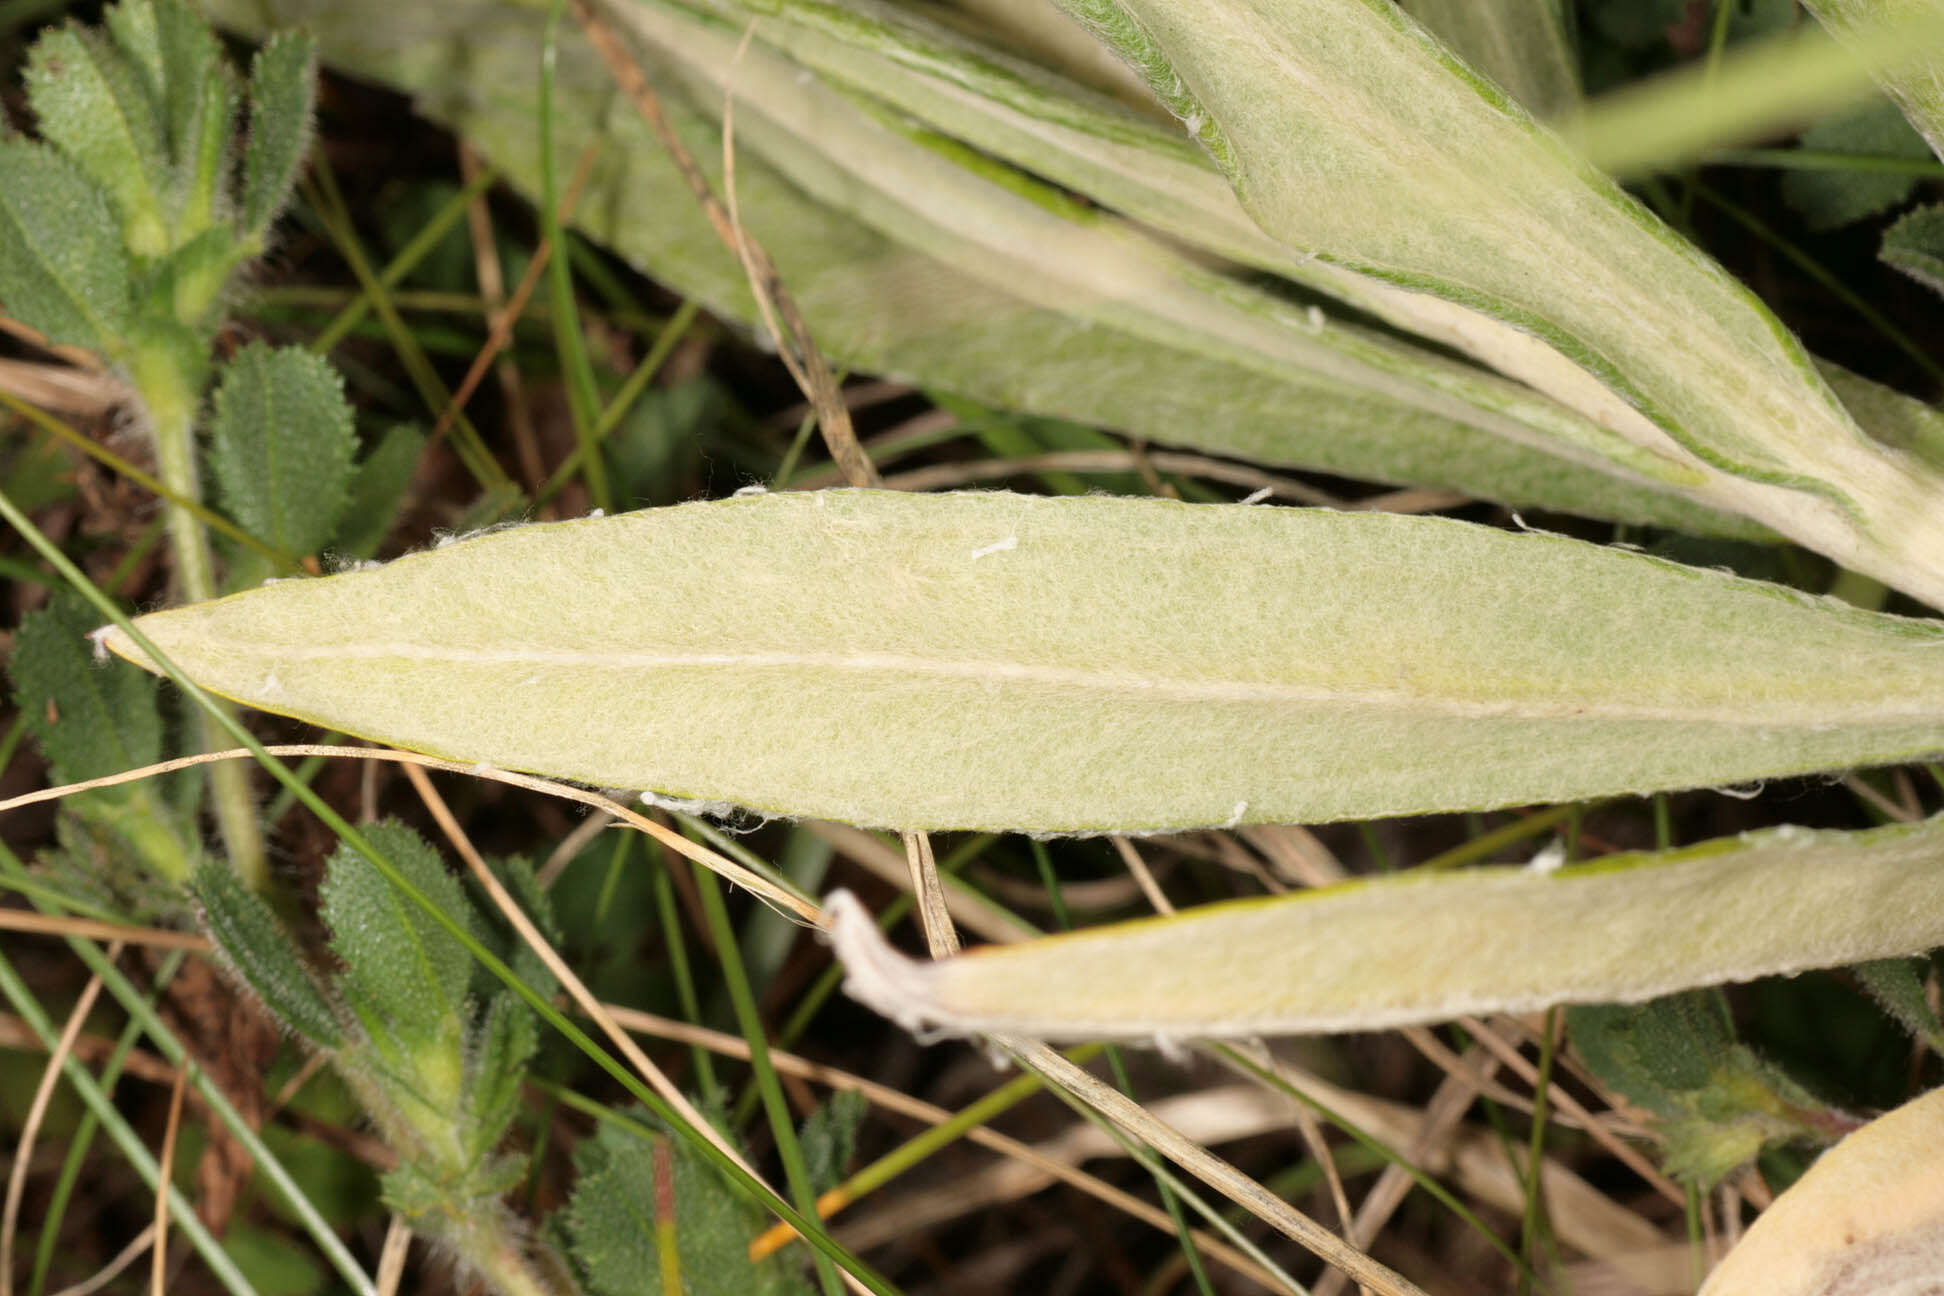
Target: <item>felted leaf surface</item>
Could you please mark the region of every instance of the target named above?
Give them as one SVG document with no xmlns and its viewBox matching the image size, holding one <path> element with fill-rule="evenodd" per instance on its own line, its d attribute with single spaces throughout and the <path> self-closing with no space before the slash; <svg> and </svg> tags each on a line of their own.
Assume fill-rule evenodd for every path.
<svg viewBox="0 0 1944 1296">
<path fill-rule="evenodd" d="M 1542 534 L 1516 535 L 1443 519 L 1111 498 L 837 491 L 741 498 L 495 532 L 364 572 L 270 586 L 141 619 L 143 628 L 199 683 L 246 703 L 411 748 L 589 782 L 886 827 L 1120 831 L 1245 822 L 1305 822 L 1517 804 L 1726 782 L 1907 757 L 1944 748 L 1944 628 L 1856 611 L 1785 589 Z"/>
<path fill-rule="evenodd" d="M 1484 1012 L 1527 1011 L 1562 1003 L 1634 1002 L 1686 988 L 1916 951 L 1944 941 L 1944 820 L 1854 833 L 1778 829 L 1667 852 L 1622 855 L 1550 873 L 1509 867 L 1398 875 L 1261 899 L 1234 901 L 1012 945 L 988 946 L 938 962 L 913 961 L 890 948 L 858 901 L 841 892 L 825 905 L 849 993 L 908 1027 L 939 1026 L 954 1033 L 1005 1032 L 1060 1039 L 1221 1037 L 1381 1028 Z"/>
<path fill-rule="evenodd" d="M 1935 51 L 1929 59 L 1915 60 L 1888 72 L 1879 71 L 1877 79 L 1882 88 L 1897 102 L 1910 122 L 1929 142 L 1933 153 L 1944 159 L 1944 51 Z M 1841 38 L 1853 38 L 1874 24 L 1890 20 L 1913 18 L 1934 10 L 1927 0 L 1805 0 L 1805 6 L 1825 26 Z"/>
<path fill-rule="evenodd" d="M 1559 0 L 1545 0 L 1537 5 L 1528 0 L 1404 0 L 1403 8 L 1474 68 L 1495 80 L 1532 114 L 1544 118 L 1557 116 L 1578 103 L 1579 94 L 1577 61 L 1566 17 Z M 1633 9 L 1649 7 L 1634 0 Z"/>
<path fill-rule="evenodd" d="M 341 379 L 326 360 L 298 347 L 275 348 L 256 342 L 237 353 L 225 368 L 215 396 L 211 438 L 212 460 L 227 508 L 246 529 L 288 554 L 313 554 L 328 542 L 346 505 L 356 444 L 352 413 L 343 396 Z"/>
<path fill-rule="evenodd" d="M 43 333 L 51 342 L 73 344 L 100 350 L 108 350 L 126 327 L 132 306 L 130 264 L 115 217 L 105 194 L 69 161 L 44 144 L 16 139 L 0 141 L 0 300 L 11 315 Z"/>
<path fill-rule="evenodd" d="M 1801 346 L 1747 290 L 1430 40 L 1392 5 L 1369 0 L 1073 0 L 1072 6 L 1138 67 L 1228 172 L 1245 207 L 1272 237 L 1350 271 L 1427 294 L 1535 335 L 1546 347 L 1493 362 L 1648 447 L 1674 445 L 1722 474 L 1714 485 L 1741 498 L 1741 510 L 1806 545 L 1928 600 L 1944 601 L 1944 475 L 1872 446 L 1817 376 Z"/>
<path fill-rule="evenodd" d="M 1934 1287 L 1938 1272 L 1944 1272 L 1944 1160 L 1936 1154 L 1944 1139 L 1944 1090 L 1932 1090 L 1847 1135 L 1765 1210 L 1701 1288 L 1701 1296 L 1845 1296 L 1849 1293 L 1919 1293 Z"/>
<path fill-rule="evenodd" d="M 997 405 L 1114 427 L 1145 438 L 1372 480 L 1447 487 L 1521 507 L 1546 507 L 1715 534 L 1768 535 L 1765 529 L 1597 464 L 1577 463 L 1545 438 L 1510 439 L 1494 431 L 1512 416 L 1594 425 L 1514 384 L 1439 359 L 1425 374 L 1491 388 L 1460 400 L 1436 389 L 1405 401 L 1386 388 L 1360 391 L 1286 365 L 1249 367 L 1184 345 L 1163 343 L 1018 295 L 1027 272 L 1001 266 L 976 277 L 807 196 L 750 147 L 746 132 L 738 157 L 737 186 L 743 220 L 773 254 L 821 345 L 840 362 Z M 453 3 L 409 16 L 391 4 L 284 0 L 263 9 L 219 0 L 213 9 L 236 26 L 303 23 L 335 62 L 420 93 L 420 108 L 466 133 L 517 182 L 536 190 L 539 172 L 529 63 L 545 15 L 491 3 Z M 577 40 L 562 40 L 557 97 L 560 147 L 571 150 L 598 136 L 607 141 L 577 218 L 582 228 L 721 315 L 755 320 L 743 270 L 717 241 L 672 165 L 631 107 L 616 103 L 608 74 Z M 1122 115 L 1081 132 L 1097 144 L 1134 131 L 1139 144 L 1092 163 L 1065 166 L 1075 149 L 1029 159 L 1040 173 L 1098 197 L 1109 176 L 1150 179 L 1163 200 L 1136 208 L 1118 185 L 1103 200 L 1165 230 L 1220 230 L 1224 256 L 1247 250 L 1284 265 L 1301 259 L 1255 230 L 1218 174 L 1151 122 Z M 720 111 L 688 108 L 678 84 L 651 68 L 671 116 L 700 164 L 718 184 Z M 1039 131 L 1055 138 L 1074 108 L 1055 113 L 1042 92 L 1024 123 L 967 138 L 1002 157 Z M 871 94 L 900 87 L 896 65 L 880 59 L 852 72 Z M 908 78 L 898 106 L 954 101 L 928 95 L 933 82 Z M 974 106 L 1023 94 L 1016 77 Z M 955 61 L 944 86 L 990 60 Z M 740 120 L 748 125 L 752 76 L 740 84 Z M 744 22 L 730 26 L 725 50 L 732 55 Z M 789 27 L 765 18 L 759 38 Z M 645 8 L 616 12 L 632 22 Z"/>
</svg>

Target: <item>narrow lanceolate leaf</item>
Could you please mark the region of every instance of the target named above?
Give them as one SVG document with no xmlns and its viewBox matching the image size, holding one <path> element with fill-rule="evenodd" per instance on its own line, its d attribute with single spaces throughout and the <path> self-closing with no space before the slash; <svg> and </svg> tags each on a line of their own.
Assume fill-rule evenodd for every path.
<svg viewBox="0 0 1944 1296">
<path fill-rule="evenodd" d="M 1374 1029 L 1484 1012 L 1533 1010 L 1561 1003 L 1634 1001 L 1697 986 L 1904 953 L 1944 943 L 1944 821 L 1854 833 L 1778 829 L 1668 852 L 1623 855 L 1551 872 L 1509 867 L 1399 875 L 1260 899 L 1235 901 L 1013 945 L 984 947 L 938 962 L 918 962 L 892 950 L 856 899 L 839 892 L 826 905 L 850 994 L 910 1028 L 937 1027 L 956 1033 L 1011 1033 L 1058 1039 L 1120 1037 L 1172 1039 Z"/>
<path fill-rule="evenodd" d="M 341 379 L 327 362 L 302 348 L 273 348 L 257 342 L 240 351 L 225 368 L 214 401 L 212 459 L 227 508 L 247 530 L 286 553 L 309 554 L 318 551 L 331 537 L 347 502 L 356 445 L 352 413 L 343 396 Z"/>
<path fill-rule="evenodd" d="M 282 583 L 141 619 L 142 627 L 199 683 L 246 703 L 415 749 L 595 783 L 886 827 L 1112 831 L 1248 822 L 1304 822 L 1547 801 L 1743 780 L 1904 757 L 1944 749 L 1944 628 L 1862 612 L 1780 588 L 1552 536 L 1508 534 L 1451 520 L 1105 498 L 837 492 L 743 498 L 503 531 L 326 580 Z"/>
<path fill-rule="evenodd" d="M 1944 1090 L 1933 1090 L 1856 1130 L 1824 1155 L 1760 1216 L 1702 1287 L 1700 1296 L 1861 1296 L 1865 1293 L 1920 1293 L 1934 1290 L 1938 1273 L 1944 1272 L 1944 1161 L 1936 1153 L 1944 1138 Z"/>
<path fill-rule="evenodd" d="M 67 159 L 41 143 L 0 139 L 0 302 L 13 317 L 42 332 L 50 341 L 106 350 L 113 346 L 128 322 L 131 308 L 131 271 L 117 223 L 105 194 Z"/>
<path fill-rule="evenodd" d="M 287 33 L 272 38 L 253 60 L 250 88 L 250 139 L 245 156 L 242 227 L 246 233 L 261 235 L 282 208 L 311 140 L 315 66 L 315 48 L 309 36 Z"/>
<path fill-rule="evenodd" d="M 1745 288 L 1459 63 L 1386 0 L 1073 0 L 1073 5 L 1144 72 L 1227 170 L 1245 207 L 1271 236 L 1346 269 L 1439 298 L 1528 331 L 1546 346 L 1500 357 L 1499 365 L 1648 449 L 1680 454 L 1710 471 L 1717 498 L 1806 545 L 1930 601 L 1944 605 L 1944 474 L 1886 452 L 1864 436 L 1817 375 L 1804 350 Z"/>
<path fill-rule="evenodd" d="M 1933 45 L 1928 58 L 1908 59 L 1878 71 L 1878 83 L 1898 103 L 1913 126 L 1926 137 L 1937 156 L 1944 157 L 1944 48 Z M 1931 0 L 1806 0 L 1806 7 L 1840 39 L 1855 43 L 1890 23 L 1919 21 L 1938 12 Z"/>
</svg>

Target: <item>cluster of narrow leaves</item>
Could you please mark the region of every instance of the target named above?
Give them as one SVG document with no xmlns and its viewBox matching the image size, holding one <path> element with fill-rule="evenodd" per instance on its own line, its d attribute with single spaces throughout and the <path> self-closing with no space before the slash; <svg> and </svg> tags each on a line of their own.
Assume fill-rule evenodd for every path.
<svg viewBox="0 0 1944 1296">
<path fill-rule="evenodd" d="M 370 829 L 371 839 L 438 908 L 437 916 L 415 907 L 359 853 L 342 848 L 328 861 L 321 910 L 341 971 L 323 976 L 298 954 L 299 947 L 263 898 L 248 890 L 226 866 L 206 864 L 192 883 L 211 934 L 239 973 L 284 1024 L 330 1058 L 401 1159 L 385 1180 L 386 1198 L 423 1230 L 485 1227 L 502 1212 L 496 1201 L 524 1172 L 521 1157 L 495 1155 L 521 1100 L 520 1084 L 538 1041 L 531 1011 L 504 987 L 482 985 L 470 954 L 443 924 L 485 934 L 482 918 L 435 852 L 406 828 L 382 823 Z M 548 926 L 544 895 L 516 863 L 505 870 L 537 921 Z M 552 979 L 533 955 L 511 952 L 521 976 L 545 993 Z"/>
</svg>

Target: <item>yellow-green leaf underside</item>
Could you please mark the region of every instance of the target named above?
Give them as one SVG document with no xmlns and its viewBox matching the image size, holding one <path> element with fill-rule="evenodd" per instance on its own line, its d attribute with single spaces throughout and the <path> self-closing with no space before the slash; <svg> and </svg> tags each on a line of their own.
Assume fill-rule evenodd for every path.
<svg viewBox="0 0 1944 1296">
<path fill-rule="evenodd" d="M 216 602 L 148 615 L 139 623 L 198 683 L 248 704 L 437 755 L 613 786 L 887 827 L 1126 831 L 1244 822 L 1302 822 L 1484 807 L 1713 784 L 1907 758 L 1944 749 L 1944 629 L 1553 535 L 1508 533 L 1445 519 L 1117 499 L 836 492 L 748 497 L 494 532 L 361 572 L 273 584 Z"/>
<path fill-rule="evenodd" d="M 1268 898 L 1241 900 L 1011 945 L 987 946 L 938 962 L 919 962 L 892 951 L 857 901 L 840 892 L 826 906 L 850 993 L 908 1027 L 1063 1039 L 1120 1037 L 1176 1039 L 1381 1028 L 1490 1011 L 1526 1011 L 1569 1002 L 1635 1001 L 1694 986 L 1911 953 L 1944 941 L 1944 820 L 1854 833 L 1777 829 L 1668 852 L 1618 856 L 1550 873 L 1514 867 L 1406 874 Z"/>
</svg>

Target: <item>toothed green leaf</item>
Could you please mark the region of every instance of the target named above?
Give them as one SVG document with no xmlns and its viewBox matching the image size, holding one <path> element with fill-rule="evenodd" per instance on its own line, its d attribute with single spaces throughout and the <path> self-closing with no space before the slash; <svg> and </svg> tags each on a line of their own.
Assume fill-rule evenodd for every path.
<svg viewBox="0 0 1944 1296">
<path fill-rule="evenodd" d="M 331 947 L 344 964 L 343 985 L 348 1002 L 365 1014 L 374 1014 L 407 1050 L 430 1049 L 455 1035 L 464 1017 L 472 964 L 469 954 L 449 932 L 393 887 L 364 856 L 342 845 L 330 858 L 321 892 L 321 912 L 332 934 Z M 387 822 L 369 826 L 365 835 L 414 885 L 431 897 L 443 912 L 469 927 L 476 921 L 457 882 L 447 874 L 438 855 L 407 827 Z"/>
<path fill-rule="evenodd" d="M 33 46 L 25 79 L 41 135 L 62 150 L 108 197 L 118 212 L 120 230 L 128 248 L 141 258 L 159 257 L 171 245 L 162 194 L 170 172 L 158 109 L 137 70 L 100 33 L 72 26 L 48 32 Z"/>
<path fill-rule="evenodd" d="M 45 608 L 25 618 L 16 634 L 9 669 L 13 679 L 15 704 L 38 743 L 57 781 L 80 781 L 120 773 L 158 760 L 162 752 L 162 727 L 154 680 L 95 660 L 87 636 L 99 617 L 79 596 L 63 592 Z M 65 804 L 82 818 L 121 837 L 158 874 L 178 881 L 187 877 L 193 854 L 156 784 L 146 781 L 118 787 L 97 789 L 69 798 Z"/>
<path fill-rule="evenodd" d="M 290 936 L 261 897 L 247 888 L 229 865 L 211 861 L 198 869 L 191 887 L 202 906 L 205 925 L 217 947 L 280 1023 L 325 1048 L 337 1048 L 344 1042 L 341 1027 L 298 954 Z"/>
<path fill-rule="evenodd" d="M 854 1153 L 858 1129 L 869 1109 L 869 1102 L 855 1089 L 835 1092 L 804 1121 L 800 1134 L 808 1181 L 818 1195 L 836 1187 L 844 1178 Z"/>
<path fill-rule="evenodd" d="M 0 139 L 0 302 L 14 318 L 42 332 L 51 342 L 72 344 L 107 352 L 114 349 L 131 315 L 131 266 L 107 195 L 71 162 L 43 143 Z"/>
<path fill-rule="evenodd" d="M 1781 180 L 1781 194 L 1811 229 L 1824 230 L 1844 226 L 1884 210 L 1906 199 L 1918 183 L 1915 176 L 1833 169 L 1789 171 Z M 1910 126 L 1893 103 L 1879 101 L 1817 124 L 1801 134 L 1800 143 L 1803 149 L 1923 160 L 1931 157 L 1927 144 Z"/>
<path fill-rule="evenodd" d="M 1879 254 L 1880 259 L 1939 294 L 1944 294 L 1944 204 L 1933 204 L 1913 210 L 1885 231 Z"/>
<path fill-rule="evenodd" d="M 690 1296 L 792 1296 L 809 1288 L 776 1257 L 757 1264 L 748 1259 L 748 1243 L 763 1227 L 762 1213 L 736 1193 L 720 1172 L 676 1141 L 665 1138 L 649 1139 L 604 1123 L 585 1156 L 591 1164 L 578 1183 L 565 1215 L 576 1261 L 595 1296 L 636 1296 L 664 1270 L 657 1238 L 658 1156 L 669 1159 L 676 1250 L 683 1291 Z"/>
<path fill-rule="evenodd" d="M 245 157 L 241 220 L 244 231 L 260 235 L 278 215 L 294 183 L 311 139 L 315 72 L 315 48 L 309 36 L 286 33 L 270 38 L 253 62 L 250 86 L 250 138 Z"/>
<path fill-rule="evenodd" d="M 329 541 L 348 501 L 356 443 L 352 412 L 342 393 L 342 380 L 326 360 L 298 347 L 276 348 L 255 342 L 236 354 L 224 369 L 213 402 L 211 457 L 226 508 L 247 530 L 284 552 L 300 555 L 318 552 Z"/>
</svg>

